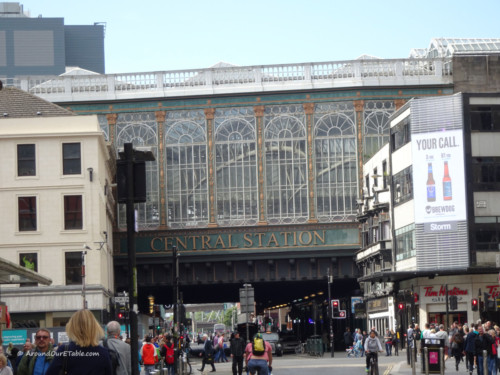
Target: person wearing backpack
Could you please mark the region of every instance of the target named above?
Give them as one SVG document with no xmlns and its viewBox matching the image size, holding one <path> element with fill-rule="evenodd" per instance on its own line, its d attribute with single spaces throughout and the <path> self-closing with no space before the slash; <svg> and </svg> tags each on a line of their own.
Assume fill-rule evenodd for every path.
<svg viewBox="0 0 500 375">
<path fill-rule="evenodd" d="M 102 345 L 108 348 L 112 364 L 113 374 L 116 375 L 132 375 L 131 362 L 131 354 L 129 345 L 120 339 L 121 329 L 119 322 L 115 321 L 111 321 L 106 325 L 107 339 L 103 340 Z"/>
<path fill-rule="evenodd" d="M 251 375 L 255 375 L 257 372 L 261 375 L 268 375 L 272 369 L 272 348 L 270 344 L 263 339 L 262 334 L 257 333 L 251 342 L 247 344 L 245 351 L 245 359 L 246 365 Z"/>
<path fill-rule="evenodd" d="M 165 365 L 167 369 L 167 374 L 169 375 L 173 375 L 174 373 L 174 364 L 175 354 L 174 345 L 171 341 L 171 337 L 172 336 L 168 335 L 163 339 L 166 340 L 162 343 L 161 350 L 161 357 L 164 358 Z"/>
<path fill-rule="evenodd" d="M 144 364 L 145 374 L 149 375 L 153 373 L 155 369 L 155 365 L 158 361 L 158 358 L 156 348 L 151 342 L 152 339 L 151 336 L 147 335 L 144 343 L 140 350 L 140 353 Z"/>
</svg>

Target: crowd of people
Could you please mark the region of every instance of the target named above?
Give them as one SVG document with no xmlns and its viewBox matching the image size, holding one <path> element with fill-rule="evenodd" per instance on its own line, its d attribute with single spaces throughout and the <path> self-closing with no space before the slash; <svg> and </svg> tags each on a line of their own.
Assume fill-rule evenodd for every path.
<svg viewBox="0 0 500 375">
<path fill-rule="evenodd" d="M 477 375 L 484 375 L 485 365 L 488 375 L 495 375 L 500 369 L 500 326 L 487 321 L 483 324 L 480 320 L 476 323 L 464 324 L 453 322 L 448 331 L 443 324 L 425 324 L 424 329 L 420 329 L 418 324 L 411 324 L 406 332 L 407 348 L 415 350 L 421 355 L 426 344 L 432 344 L 442 346 L 444 351 L 444 360 L 454 359 L 455 368 L 458 372 L 460 365 L 463 361 L 466 370 L 472 375 L 476 369 Z M 381 343 L 385 344 L 386 356 L 391 356 L 394 347 L 394 354 L 398 356 L 398 348 L 400 341 L 397 334 L 393 330 L 387 329 L 382 337 L 373 327 L 369 334 L 357 328 L 353 334 L 348 327 L 344 335 L 344 342 L 347 347 L 358 347 L 362 355 L 366 353 L 366 371 L 369 372 L 369 354 L 374 355 L 385 350 Z"/>
</svg>

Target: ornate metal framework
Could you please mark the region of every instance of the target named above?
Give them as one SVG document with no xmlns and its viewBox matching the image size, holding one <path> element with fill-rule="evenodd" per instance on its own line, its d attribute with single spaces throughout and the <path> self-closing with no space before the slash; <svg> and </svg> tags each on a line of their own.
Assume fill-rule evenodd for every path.
<svg viewBox="0 0 500 375">
<path fill-rule="evenodd" d="M 165 134 L 166 164 L 166 186 L 168 225 L 174 228 L 197 227 L 203 227 L 207 225 L 209 216 L 208 207 L 208 189 L 207 178 L 208 174 L 207 167 L 207 139 L 204 113 L 200 110 L 192 111 L 177 111 L 167 112 L 165 124 L 166 128 Z"/>
<path fill-rule="evenodd" d="M 317 212 L 318 220 L 324 222 L 354 220 L 356 209 L 355 202 L 357 195 L 357 152 L 355 118 L 353 103 L 326 103 L 317 105 L 315 111 L 315 148 L 317 204 Z"/>
<path fill-rule="evenodd" d="M 155 114 L 150 112 L 143 113 L 126 113 L 118 115 L 116 127 L 116 147 L 118 152 L 122 148 L 124 143 L 132 143 L 136 149 L 146 148 L 154 153 L 156 160 L 158 157 L 158 143 L 157 126 Z M 137 204 L 138 214 L 138 223 L 140 227 L 150 229 L 158 228 L 160 221 L 159 183 L 158 168 L 158 160 L 146 163 L 147 202 Z M 125 205 L 118 205 L 118 222 L 120 226 L 126 226 L 126 220 Z"/>
<path fill-rule="evenodd" d="M 266 193 L 265 193 L 267 220 L 269 224 L 294 223 L 305 223 L 309 217 L 308 204 L 307 160 L 305 116 L 303 107 L 298 105 L 288 105 L 286 106 L 270 106 L 265 108 L 264 121 Z"/>
<path fill-rule="evenodd" d="M 230 109 L 216 110 L 215 115 L 215 160 L 216 182 L 217 220 L 219 225 L 255 225 L 258 220 L 258 199 L 256 126 L 253 108 Z"/>
<path fill-rule="evenodd" d="M 395 106 L 394 101 L 366 101 L 364 107 L 364 119 L 363 142 L 363 156 L 364 160 L 367 160 L 377 152 L 383 145 L 389 141 L 390 131 L 389 117 L 395 110 Z"/>
</svg>

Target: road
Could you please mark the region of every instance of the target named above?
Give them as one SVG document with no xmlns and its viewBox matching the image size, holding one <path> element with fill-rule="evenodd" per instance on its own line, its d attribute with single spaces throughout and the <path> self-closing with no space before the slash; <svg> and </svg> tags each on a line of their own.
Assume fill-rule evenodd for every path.
<svg viewBox="0 0 500 375">
<path fill-rule="evenodd" d="M 344 352 L 338 352 L 333 359 L 329 354 L 322 357 L 313 357 L 306 354 L 301 355 L 287 354 L 281 357 L 273 357 L 273 375 L 289 374 L 296 375 L 311 374 L 324 375 L 329 375 L 336 374 L 340 375 L 361 374 L 365 374 L 365 358 L 347 358 Z M 394 373 L 390 371 L 394 368 L 396 364 L 406 359 L 401 357 L 380 357 L 379 365 L 380 375 Z M 220 375 L 232 375 L 231 366 L 231 362 L 226 363 L 216 363 L 216 372 Z M 193 371 L 195 375 L 199 373 L 196 369 L 201 368 L 201 361 L 194 359 L 192 362 Z"/>
</svg>

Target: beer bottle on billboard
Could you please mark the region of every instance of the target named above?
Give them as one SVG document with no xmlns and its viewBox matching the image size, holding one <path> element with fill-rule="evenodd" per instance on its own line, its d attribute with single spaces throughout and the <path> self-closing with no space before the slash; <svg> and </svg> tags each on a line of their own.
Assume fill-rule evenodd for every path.
<svg viewBox="0 0 500 375">
<path fill-rule="evenodd" d="M 434 202 L 436 199 L 436 195 L 435 182 L 433 177 L 432 164 L 433 163 L 428 163 L 428 170 L 427 191 L 427 201 L 430 202 Z"/>
<path fill-rule="evenodd" d="M 451 179 L 449 175 L 448 161 L 444 161 L 444 167 L 443 188 L 443 198 L 445 201 L 450 200 L 452 200 L 452 188 Z"/>
</svg>

